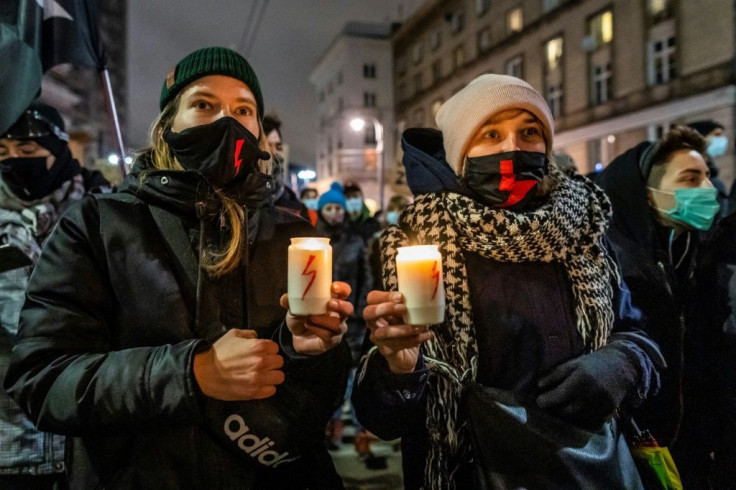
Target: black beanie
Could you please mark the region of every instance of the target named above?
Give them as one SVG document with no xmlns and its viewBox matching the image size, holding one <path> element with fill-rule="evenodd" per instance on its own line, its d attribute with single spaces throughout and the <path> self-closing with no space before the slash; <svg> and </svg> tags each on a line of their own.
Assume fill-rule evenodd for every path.
<svg viewBox="0 0 736 490">
<path fill-rule="evenodd" d="M 703 120 L 690 123 L 687 126 L 697 131 L 701 136 L 705 137 L 715 129 L 724 129 L 724 126 L 712 120 Z"/>
<path fill-rule="evenodd" d="M 210 75 L 222 75 L 232 77 L 245 83 L 255 96 L 258 110 L 258 118 L 262 120 L 264 112 L 264 105 L 260 85 L 257 77 L 250 64 L 241 55 L 234 51 L 223 47 L 210 47 L 200 49 L 191 53 L 177 63 L 176 67 L 169 73 L 163 85 L 160 98 L 160 110 L 163 110 L 167 103 L 171 100 L 185 87 L 197 79 Z"/>
</svg>

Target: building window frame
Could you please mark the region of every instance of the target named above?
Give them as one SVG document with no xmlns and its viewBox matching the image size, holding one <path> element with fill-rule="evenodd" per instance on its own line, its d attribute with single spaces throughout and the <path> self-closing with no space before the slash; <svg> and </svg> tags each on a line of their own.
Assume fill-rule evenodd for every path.
<svg viewBox="0 0 736 490">
<path fill-rule="evenodd" d="M 476 35 L 476 41 L 477 49 L 479 53 L 484 53 L 490 50 L 492 46 L 492 42 L 490 26 L 486 26 L 479 31 Z"/>
<path fill-rule="evenodd" d="M 550 109 L 550 111 L 554 119 L 560 118 L 563 114 L 564 92 L 564 87 L 562 82 L 554 84 L 548 84 L 545 91 L 546 99 Z"/>
<path fill-rule="evenodd" d="M 464 31 L 465 27 L 465 10 L 457 10 L 450 15 L 450 19 L 451 31 L 454 36 Z"/>
<path fill-rule="evenodd" d="M 373 92 L 364 92 L 363 94 L 363 98 L 364 104 L 362 105 L 366 108 L 372 108 L 376 107 L 376 94 Z"/>
<path fill-rule="evenodd" d="M 490 9 L 491 0 L 475 0 L 475 10 L 477 17 L 481 17 L 487 13 Z"/>
<path fill-rule="evenodd" d="M 668 32 L 668 33 L 649 39 L 647 46 L 647 67 L 648 81 L 650 86 L 667 84 L 677 77 L 677 38 L 675 32 Z"/>
<path fill-rule="evenodd" d="M 523 31 L 524 27 L 524 15 L 523 6 L 520 4 L 507 11 L 506 18 L 506 29 L 508 35 L 513 35 Z"/>
<path fill-rule="evenodd" d="M 598 106 L 607 103 L 611 97 L 611 93 L 613 77 L 612 69 L 610 60 L 591 65 L 590 78 L 590 90 L 591 98 L 590 102 L 592 106 Z"/>
<path fill-rule="evenodd" d="M 376 64 L 374 63 L 364 63 L 363 66 L 363 77 L 366 79 L 377 79 Z"/>
<path fill-rule="evenodd" d="M 463 67 L 467 62 L 467 58 L 464 44 L 459 44 L 452 50 L 453 69 L 459 69 Z"/>
<path fill-rule="evenodd" d="M 612 7 L 608 7 L 589 17 L 587 21 L 587 35 L 589 40 L 591 51 L 597 50 L 609 44 L 613 41 L 614 33 L 613 29 L 614 25 L 613 11 Z"/>
<path fill-rule="evenodd" d="M 506 61 L 505 66 L 505 72 L 507 75 L 514 76 L 518 78 L 523 79 L 523 73 L 524 63 L 523 54 L 515 56 Z"/>
</svg>

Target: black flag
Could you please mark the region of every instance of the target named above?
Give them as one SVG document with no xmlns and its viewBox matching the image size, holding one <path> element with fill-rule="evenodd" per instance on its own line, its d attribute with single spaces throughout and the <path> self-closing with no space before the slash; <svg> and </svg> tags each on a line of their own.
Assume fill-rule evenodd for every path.
<svg viewBox="0 0 736 490">
<path fill-rule="evenodd" d="M 0 72 L 0 132 L 6 131 L 18 118 L 40 91 L 42 74 L 55 65 L 65 63 L 96 68 L 100 71 L 105 68 L 106 56 L 97 25 L 97 9 L 92 0 L 1 0 L 0 5 L 0 64 L 3 68 Z"/>
</svg>

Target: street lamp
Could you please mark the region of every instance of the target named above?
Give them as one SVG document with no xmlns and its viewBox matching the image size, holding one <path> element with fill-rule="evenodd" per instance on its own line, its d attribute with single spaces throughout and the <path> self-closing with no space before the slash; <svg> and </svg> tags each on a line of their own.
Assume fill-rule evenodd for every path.
<svg viewBox="0 0 736 490">
<path fill-rule="evenodd" d="M 377 118 L 370 116 L 369 119 L 374 127 L 376 144 L 378 179 L 379 191 L 379 209 L 383 209 L 384 205 L 384 170 L 383 147 L 383 126 Z M 349 124 L 352 129 L 357 132 L 361 131 L 365 126 L 365 119 L 361 118 L 353 118 Z"/>
</svg>

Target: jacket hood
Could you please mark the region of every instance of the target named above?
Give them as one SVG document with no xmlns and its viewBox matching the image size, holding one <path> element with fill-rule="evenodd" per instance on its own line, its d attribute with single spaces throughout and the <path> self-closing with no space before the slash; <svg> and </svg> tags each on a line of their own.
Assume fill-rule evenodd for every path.
<svg viewBox="0 0 736 490">
<path fill-rule="evenodd" d="M 428 128 L 410 128 L 403 132 L 401 145 L 404 152 L 403 162 L 406 172 L 407 184 L 414 195 L 446 191 L 467 194 L 459 182 L 458 177 L 446 161 L 442 135 L 439 130 Z"/>
<path fill-rule="evenodd" d="M 640 163 L 653 143 L 647 142 L 642 142 L 624 153 L 612 161 L 602 172 L 592 175 L 592 179 L 605 191 L 611 201 L 613 209 L 612 228 L 622 234 L 625 238 L 649 249 L 654 248 L 655 232 L 655 223 L 647 195 L 646 182 L 642 174 Z"/>
</svg>

